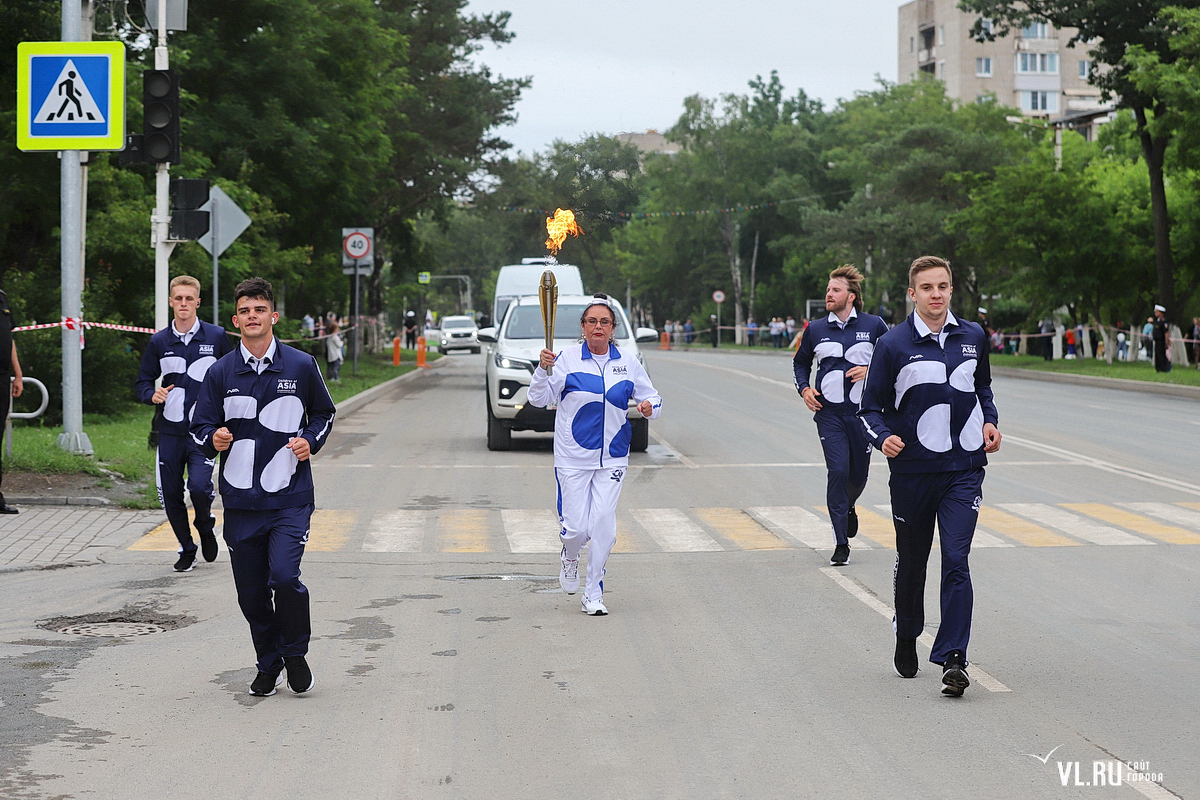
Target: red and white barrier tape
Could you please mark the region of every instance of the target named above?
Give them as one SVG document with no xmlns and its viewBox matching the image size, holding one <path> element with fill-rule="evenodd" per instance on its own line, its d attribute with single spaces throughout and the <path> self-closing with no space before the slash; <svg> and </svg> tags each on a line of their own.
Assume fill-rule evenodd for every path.
<svg viewBox="0 0 1200 800">
<path fill-rule="evenodd" d="M 64 328 L 68 330 L 83 330 L 87 328 L 94 328 L 111 329 L 132 332 L 147 333 L 154 334 L 156 329 L 135 326 L 121 325 L 108 323 L 88 322 L 78 318 L 64 318 L 58 323 L 50 323 L 27 326 L 15 327 L 12 332 L 18 332 L 32 330 L 38 330 L 54 328 Z"/>
</svg>

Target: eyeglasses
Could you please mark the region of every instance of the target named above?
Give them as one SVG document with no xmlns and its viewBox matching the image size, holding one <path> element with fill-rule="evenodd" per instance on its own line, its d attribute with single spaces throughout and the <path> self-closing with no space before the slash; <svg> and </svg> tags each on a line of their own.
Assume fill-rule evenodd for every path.
<svg viewBox="0 0 1200 800">
<path fill-rule="evenodd" d="M 613 325 L 613 320 L 608 318 L 598 318 L 590 317 L 583 320 L 584 324 L 588 326 L 594 326 L 599 325 L 603 327 L 607 327 Z"/>
</svg>

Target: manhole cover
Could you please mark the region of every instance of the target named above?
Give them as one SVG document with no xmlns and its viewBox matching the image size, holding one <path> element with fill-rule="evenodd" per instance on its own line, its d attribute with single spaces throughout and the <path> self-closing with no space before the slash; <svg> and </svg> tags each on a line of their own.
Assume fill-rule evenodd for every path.
<svg viewBox="0 0 1200 800">
<path fill-rule="evenodd" d="M 117 622 L 97 622 L 71 625 L 57 629 L 59 633 L 73 635 L 100 637 L 130 637 L 146 635 L 164 632 L 167 628 L 151 623 Z"/>
</svg>

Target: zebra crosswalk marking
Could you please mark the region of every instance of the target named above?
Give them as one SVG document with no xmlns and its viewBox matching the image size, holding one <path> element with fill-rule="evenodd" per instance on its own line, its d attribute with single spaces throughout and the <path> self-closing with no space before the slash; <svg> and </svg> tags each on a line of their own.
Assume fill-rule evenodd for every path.
<svg viewBox="0 0 1200 800">
<path fill-rule="evenodd" d="M 341 550 L 358 521 L 359 513 L 355 511 L 320 509 L 313 511 L 310 520 L 309 540 L 305 547 L 306 551 L 333 552 Z"/>
<path fill-rule="evenodd" d="M 986 528 L 1015 540 L 1026 546 L 1038 547 L 1055 546 L 1080 546 L 1080 542 L 1061 535 L 1020 517 L 1009 514 L 993 506 L 983 505 L 980 509 L 979 522 Z"/>
<path fill-rule="evenodd" d="M 800 543 L 816 550 L 832 550 L 835 544 L 831 527 L 828 517 L 822 518 L 800 506 L 786 507 L 756 507 L 745 509 L 749 514 Z M 869 550 L 873 548 L 864 541 L 855 541 L 852 548 L 856 550 Z"/>
<path fill-rule="evenodd" d="M 1200 543 L 1200 535 L 1172 525 L 1167 525 L 1131 511 L 1102 504 L 1088 503 L 1063 504 L 1067 509 L 1085 514 L 1120 526 L 1124 528 L 1174 544 L 1193 544 Z"/>
<path fill-rule="evenodd" d="M 743 511 L 735 508 L 723 507 L 719 508 L 694 508 L 695 515 L 707 525 L 732 541 L 740 550 L 766 550 L 789 549 L 789 545 L 782 540 Z"/>
<path fill-rule="evenodd" d="M 881 505 L 877 507 L 884 511 L 885 515 L 877 514 L 865 505 L 857 505 L 856 512 L 859 522 L 859 528 L 856 541 L 851 543 L 852 550 L 860 547 L 858 537 L 866 537 L 878 545 L 887 549 L 895 550 L 895 532 L 891 517 L 890 505 Z M 821 512 L 828 514 L 827 506 L 818 506 Z"/>
<path fill-rule="evenodd" d="M 1030 518 L 1045 525 L 1056 528 L 1072 536 L 1100 545 L 1150 545 L 1156 543 L 1108 526 L 1097 523 L 1058 507 L 1035 503 L 1005 503 L 999 504 L 1001 508 Z"/>
<path fill-rule="evenodd" d="M 375 514 L 361 548 L 362 552 L 405 552 L 418 553 L 422 551 L 426 533 L 430 527 L 430 512 L 422 510 L 397 510 Z"/>
<path fill-rule="evenodd" d="M 559 535 L 561 528 L 558 516 L 554 511 L 547 509 L 501 509 L 501 517 L 504 530 L 511 553 L 559 553 L 562 547 Z"/>
<path fill-rule="evenodd" d="M 720 551 L 725 549 L 706 533 L 679 509 L 669 508 L 657 509 L 641 508 L 631 510 L 632 516 L 659 546 L 664 552 L 689 552 Z"/>
<path fill-rule="evenodd" d="M 153 529 L 126 549 L 131 550 L 165 552 L 176 552 L 180 547 L 169 522 L 164 522 Z M 220 531 L 223 520 L 223 514 L 221 510 L 214 510 L 215 526 L 221 551 L 226 548 L 220 537 Z M 192 540 L 198 544 L 198 536 L 192 526 Z M 189 516 L 193 513 L 189 508 Z"/>
<path fill-rule="evenodd" d="M 388 510 L 372 513 L 346 509 L 318 509 L 313 513 L 308 550 L 325 553 L 359 547 L 363 552 L 552 554 L 559 552 L 558 517 L 552 508 L 502 509 L 462 508 Z M 1200 504 L 1142 502 L 1061 504 L 1011 503 L 982 507 L 973 545 L 978 548 L 1033 547 L 1152 544 L 1200 545 Z M 619 508 L 617 518 L 618 538 L 614 553 L 692 552 L 787 549 L 798 546 L 827 551 L 833 548 L 833 539 L 825 509 L 818 506 L 759 506 L 742 509 L 734 507 L 677 508 Z M 858 506 L 861 535 L 850 544 L 856 550 L 895 548 L 889 505 Z M 168 523 L 162 523 L 127 547 L 133 551 L 176 552 L 178 545 Z M 223 513 L 216 511 L 219 536 Z"/>
<path fill-rule="evenodd" d="M 987 532 L 977 528 L 973 533 L 971 544 L 972 548 L 996 548 L 1013 547 L 1014 545 Z M 875 506 L 890 519 L 892 514 L 890 504 L 879 504 Z M 940 541 L 936 527 L 931 547 L 940 550 Z M 894 523 L 892 527 L 894 543 Z"/>
<path fill-rule="evenodd" d="M 1168 522 L 1184 524 L 1195 530 L 1200 530 L 1200 512 L 1179 507 L 1184 504 L 1177 505 L 1165 503 L 1150 502 L 1116 503 L 1120 507 L 1162 519 Z M 1200 504 L 1194 504 L 1199 508 Z"/>
<path fill-rule="evenodd" d="M 438 552 L 453 553 L 482 553 L 491 552 L 489 515 L 487 509 L 457 508 L 440 511 L 437 520 L 437 532 Z"/>
</svg>

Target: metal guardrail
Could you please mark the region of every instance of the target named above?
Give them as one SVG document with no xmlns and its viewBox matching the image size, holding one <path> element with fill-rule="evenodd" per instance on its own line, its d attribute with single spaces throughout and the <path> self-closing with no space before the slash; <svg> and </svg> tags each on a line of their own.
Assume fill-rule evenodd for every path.
<svg viewBox="0 0 1200 800">
<path fill-rule="evenodd" d="M 42 415 L 48 407 L 49 401 L 49 394 L 45 384 L 36 378 L 24 377 L 22 382 L 27 385 L 32 384 L 40 390 L 43 399 L 35 412 L 12 412 L 13 398 L 9 392 L 8 414 L 6 418 L 4 435 L 5 457 L 12 458 L 12 419 L 33 419 Z M 10 382 L 16 378 L 10 378 Z"/>
</svg>

